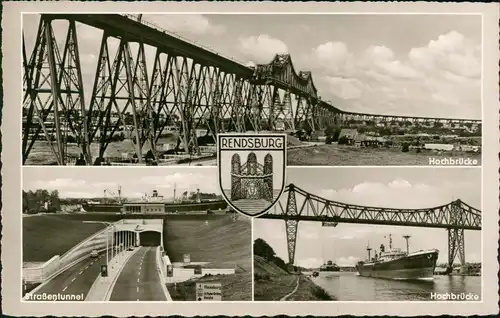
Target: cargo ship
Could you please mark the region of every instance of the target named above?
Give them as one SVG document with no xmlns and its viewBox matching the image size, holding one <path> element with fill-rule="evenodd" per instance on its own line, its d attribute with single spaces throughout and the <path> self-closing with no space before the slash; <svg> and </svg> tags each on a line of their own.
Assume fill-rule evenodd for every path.
<svg viewBox="0 0 500 318">
<path fill-rule="evenodd" d="M 320 271 L 325 272 L 336 272 L 340 271 L 340 267 L 336 264 L 335 264 L 331 261 L 327 261 L 327 263 L 322 265 L 320 268 Z"/>
<path fill-rule="evenodd" d="M 389 234 L 389 250 L 386 252 L 384 244 L 381 245 L 379 254 L 375 251 L 374 257 L 370 257 L 371 248 L 367 246 L 368 255 L 368 259 L 357 263 L 356 268 L 360 276 L 367 277 L 401 280 L 408 280 L 433 279 L 434 271 L 439 253 L 438 249 L 434 249 L 409 253 L 409 249 L 408 240 L 410 236 L 406 235 L 404 237 L 407 243 L 407 251 L 405 252 L 398 248 L 392 248 L 392 238 Z"/>
<path fill-rule="evenodd" d="M 175 193 L 176 189 L 174 188 L 174 200 L 165 200 L 163 196 L 159 194 L 157 190 L 153 190 L 152 195 L 145 194 L 140 200 L 133 202 L 137 204 L 141 203 L 163 203 L 164 207 L 164 212 L 168 213 L 172 213 L 194 211 L 206 211 L 219 210 L 223 210 L 227 208 L 227 204 L 225 200 L 221 199 L 211 199 L 201 200 L 198 192 L 197 199 L 193 200 L 186 199 L 184 195 L 177 199 L 175 197 Z M 105 190 L 105 199 L 99 201 L 91 200 L 82 203 L 82 207 L 85 212 L 121 213 L 124 213 L 123 204 L 128 202 L 121 198 L 121 187 L 119 187 L 116 196 L 110 190 Z M 110 194 L 115 197 L 107 198 Z"/>
</svg>

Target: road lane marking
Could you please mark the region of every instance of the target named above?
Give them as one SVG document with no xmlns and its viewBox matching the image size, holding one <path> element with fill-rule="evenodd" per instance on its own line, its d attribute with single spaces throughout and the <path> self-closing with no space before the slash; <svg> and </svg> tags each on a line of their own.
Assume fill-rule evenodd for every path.
<svg viewBox="0 0 500 318">
<path fill-rule="evenodd" d="M 76 279 L 76 277 L 75 277 L 70 281 L 74 282 Z"/>
<path fill-rule="evenodd" d="M 66 287 L 64 287 L 62 291 L 64 292 L 68 287 L 67 285 Z"/>
<path fill-rule="evenodd" d="M 83 270 L 79 272 L 78 275 L 82 274 Z"/>
<path fill-rule="evenodd" d="M 137 285 L 136 291 L 139 292 L 139 287 Z"/>
</svg>

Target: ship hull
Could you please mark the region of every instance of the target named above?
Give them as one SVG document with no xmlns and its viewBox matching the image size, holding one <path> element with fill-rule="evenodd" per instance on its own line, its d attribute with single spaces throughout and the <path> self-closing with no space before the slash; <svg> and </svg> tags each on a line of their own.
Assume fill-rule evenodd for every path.
<svg viewBox="0 0 500 318">
<path fill-rule="evenodd" d="M 426 253 L 422 253 L 415 255 L 410 255 L 400 259 L 382 262 L 361 263 L 356 267 L 360 276 L 367 277 L 401 280 L 422 279 L 432 279 L 438 256 L 438 251 L 431 251 Z"/>
<path fill-rule="evenodd" d="M 110 212 L 116 213 L 121 212 L 122 208 L 122 205 L 118 204 L 85 204 L 84 203 L 83 208 L 86 212 L 95 212 L 112 213 Z"/>
<path fill-rule="evenodd" d="M 175 203 L 165 203 L 165 213 L 187 212 L 192 211 L 201 211 L 206 212 L 207 210 L 211 210 L 216 211 L 220 209 L 223 210 L 227 208 L 227 203 L 223 199 L 218 201 L 195 202 Z M 87 212 L 96 212 L 113 213 L 117 213 L 122 212 L 122 204 L 91 203 L 83 204 L 83 209 Z"/>
</svg>

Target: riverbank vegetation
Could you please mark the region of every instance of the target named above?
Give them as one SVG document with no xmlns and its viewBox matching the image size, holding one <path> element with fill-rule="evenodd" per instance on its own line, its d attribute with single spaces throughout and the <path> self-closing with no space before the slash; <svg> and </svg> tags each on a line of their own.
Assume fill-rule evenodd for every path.
<svg viewBox="0 0 500 318">
<path fill-rule="evenodd" d="M 322 288 L 318 286 L 309 278 L 296 271 L 297 268 L 287 264 L 280 258 L 276 256 L 274 250 L 263 240 L 259 238 L 254 243 L 254 300 L 261 300 L 275 301 L 284 300 L 288 301 L 327 300 L 335 300 Z"/>
</svg>

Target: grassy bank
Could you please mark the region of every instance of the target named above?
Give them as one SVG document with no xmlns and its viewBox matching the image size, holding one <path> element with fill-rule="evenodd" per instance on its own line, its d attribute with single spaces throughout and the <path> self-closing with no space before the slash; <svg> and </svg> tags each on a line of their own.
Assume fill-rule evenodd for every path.
<svg viewBox="0 0 500 318">
<path fill-rule="evenodd" d="M 207 276 L 196 280 L 192 280 L 175 284 L 167 284 L 167 287 L 174 301 L 196 301 L 196 282 L 217 282 L 222 284 L 222 301 L 252 301 L 251 288 L 252 283 L 251 281 L 252 277 L 251 272 L 244 272 L 242 273 L 238 273 L 234 275 L 227 275 Z"/>
<path fill-rule="evenodd" d="M 173 299 L 179 301 L 194 301 L 196 294 L 196 282 L 219 282 L 222 286 L 222 301 L 240 300 L 247 301 L 252 300 L 251 234 L 251 221 L 247 218 L 240 218 L 233 220 L 231 216 L 226 216 L 215 219 L 208 219 L 204 218 L 198 219 L 171 219 L 164 222 L 165 249 L 172 262 L 182 262 L 184 253 L 190 254 L 191 262 L 209 262 L 202 267 L 221 268 L 236 268 L 236 275 L 222 275 L 208 276 L 176 284 L 166 284 Z"/>
<path fill-rule="evenodd" d="M 287 301 L 300 301 L 317 300 L 321 301 L 336 300 L 335 298 L 331 296 L 322 288 L 317 285 L 309 278 L 303 275 L 299 275 L 299 287 L 294 294 L 287 298 Z"/>
<path fill-rule="evenodd" d="M 259 300 L 266 301 L 279 301 L 283 297 L 290 293 L 295 289 L 296 285 L 296 281 L 297 277 L 293 275 L 284 275 L 280 276 L 273 276 L 268 279 L 263 279 L 255 280 L 254 291 L 254 298 L 257 302 Z"/>
<path fill-rule="evenodd" d="M 62 255 L 77 244 L 105 227 L 103 224 L 84 223 L 79 220 L 75 220 L 60 218 L 55 215 L 40 215 L 27 218 L 23 218 L 23 262 L 44 262 L 56 255 Z"/>
<path fill-rule="evenodd" d="M 251 273 L 251 224 L 248 218 L 242 218 L 235 221 L 229 216 L 225 216 L 217 219 L 211 219 L 201 218 L 189 220 L 175 219 L 168 220 L 164 223 L 165 249 L 172 262 L 183 262 L 183 254 L 190 254 L 191 262 L 209 262 L 206 267 L 225 268 L 232 268 L 239 267 Z"/>
</svg>

